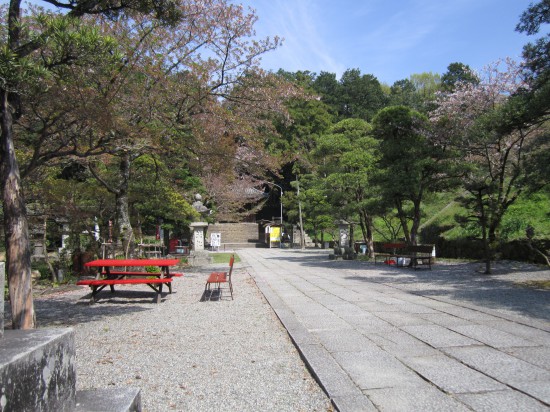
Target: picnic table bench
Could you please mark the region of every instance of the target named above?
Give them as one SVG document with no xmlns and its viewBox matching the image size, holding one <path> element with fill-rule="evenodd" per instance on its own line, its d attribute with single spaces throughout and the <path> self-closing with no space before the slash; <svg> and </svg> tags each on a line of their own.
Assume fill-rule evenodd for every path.
<svg viewBox="0 0 550 412">
<path fill-rule="evenodd" d="M 434 245 L 412 245 L 408 247 L 409 257 L 412 263 L 412 267 L 416 269 L 422 265 L 427 265 L 431 271 L 432 265 L 434 261 L 433 250 Z"/>
<path fill-rule="evenodd" d="M 100 268 L 95 279 L 84 279 L 77 282 L 77 285 L 89 286 L 92 290 L 91 303 L 95 302 L 98 294 L 108 285 L 113 294 L 115 290 L 114 285 L 136 285 L 140 284 L 147 285 L 156 292 L 156 302 L 159 303 L 161 299 L 163 286 L 165 285 L 169 288 L 169 293 L 172 293 L 172 278 L 184 275 L 180 273 L 170 273 L 169 267 L 177 265 L 180 261 L 177 259 L 100 259 L 85 264 L 86 267 L 96 267 Z M 132 271 L 111 270 L 110 267 L 156 267 L 160 268 L 160 272 Z"/>
<path fill-rule="evenodd" d="M 375 252 L 374 257 L 374 261 L 376 265 L 376 263 L 378 258 L 382 258 L 386 261 L 395 258 L 397 263 L 397 258 L 403 254 L 405 249 L 407 248 L 407 244 L 403 243 L 383 243 L 382 248 L 383 252 Z"/>
<path fill-rule="evenodd" d="M 381 257 L 388 263 L 392 262 L 397 266 L 405 266 L 406 259 L 410 259 L 410 266 L 416 269 L 420 266 L 427 265 L 431 271 L 431 267 L 434 262 L 433 249 L 434 245 L 408 245 L 404 243 L 387 243 L 382 245 L 384 252 L 376 253 L 374 259 L 376 265 L 377 259 Z"/>
</svg>

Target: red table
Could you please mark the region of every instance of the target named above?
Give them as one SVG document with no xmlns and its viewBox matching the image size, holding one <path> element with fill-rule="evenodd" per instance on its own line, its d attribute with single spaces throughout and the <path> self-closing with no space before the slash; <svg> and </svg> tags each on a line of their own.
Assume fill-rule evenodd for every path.
<svg viewBox="0 0 550 412">
<path fill-rule="evenodd" d="M 85 267 L 95 267 L 100 268 L 95 280 L 79 280 L 76 285 L 88 285 L 92 290 L 92 302 L 94 302 L 97 294 L 107 286 L 114 292 L 114 284 L 146 284 L 157 292 L 156 301 L 160 302 L 162 291 L 162 286 L 167 285 L 171 294 L 172 292 L 172 278 L 176 276 L 183 276 L 179 273 L 170 273 L 169 268 L 178 264 L 180 259 L 100 259 L 85 263 Z M 125 270 L 129 267 L 159 267 L 161 272 L 133 271 Z M 124 268 L 124 270 L 111 270 L 111 268 Z"/>
<path fill-rule="evenodd" d="M 85 267 L 98 267 L 103 269 L 98 271 L 98 277 L 104 274 L 109 278 L 113 278 L 113 275 L 122 276 L 140 276 L 144 275 L 151 276 L 159 276 L 154 272 L 151 273 L 147 272 L 119 271 L 113 271 L 109 268 L 114 267 L 159 267 L 161 270 L 160 277 L 170 277 L 169 267 L 177 265 L 179 263 L 179 259 L 100 259 L 85 263 Z"/>
</svg>

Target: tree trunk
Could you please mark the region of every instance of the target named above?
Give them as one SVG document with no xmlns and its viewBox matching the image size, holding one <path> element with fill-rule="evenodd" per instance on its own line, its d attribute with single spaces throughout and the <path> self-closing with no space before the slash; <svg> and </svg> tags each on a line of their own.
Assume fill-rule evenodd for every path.
<svg viewBox="0 0 550 412">
<path fill-rule="evenodd" d="M 374 228 L 373 221 L 369 214 L 365 211 L 363 209 L 360 213 L 360 222 L 361 228 L 363 235 L 364 240 L 367 246 L 367 254 L 370 258 L 374 258 L 374 242 L 373 238 L 374 234 Z"/>
<path fill-rule="evenodd" d="M 405 212 L 404 212 L 402 203 L 400 200 L 396 200 L 396 206 L 398 213 L 398 217 L 401 223 L 402 228 L 404 233 L 405 241 L 409 244 L 411 243 L 411 239 Z"/>
<path fill-rule="evenodd" d="M 13 329 L 30 329 L 35 327 L 31 274 L 31 257 L 26 209 L 21 186 L 20 175 L 13 142 L 13 118 L 8 99 L 9 91 L 1 90 L 0 114 L 1 118 L 0 155 L 0 182 L 2 191 L 6 250 L 6 265 L 13 325 Z"/>
<path fill-rule="evenodd" d="M 126 258 L 127 258 L 134 253 L 132 245 L 133 239 L 133 231 L 130 220 L 129 207 L 128 193 L 130 174 L 130 155 L 127 153 L 121 157 L 120 168 L 120 181 L 116 198 L 116 204 L 117 226 L 122 243 L 123 251 Z"/>
<path fill-rule="evenodd" d="M 420 205 L 421 201 L 416 199 L 413 203 L 414 210 L 413 211 L 413 218 L 410 233 L 410 243 L 413 245 L 417 245 L 418 241 L 418 231 L 420 226 L 421 214 Z"/>
<path fill-rule="evenodd" d="M 482 240 L 484 252 L 485 266 L 485 274 L 492 274 L 491 265 L 491 260 L 492 256 L 491 245 L 488 236 L 487 220 L 482 190 L 477 191 L 477 199 L 479 210 L 479 222 L 481 227 L 482 233 Z"/>
<path fill-rule="evenodd" d="M 296 178 L 297 186 L 298 210 L 299 208 L 299 218 L 300 232 L 301 236 L 300 245 L 301 249 L 305 249 L 305 234 L 303 226 L 302 210 L 301 205 L 301 201 L 299 200 L 300 192 L 300 188 L 298 178 Z"/>
<path fill-rule="evenodd" d="M 374 225 L 372 217 L 369 215 L 367 218 L 366 226 L 367 230 L 367 248 L 369 256 L 369 257 L 374 258 Z"/>
<path fill-rule="evenodd" d="M 48 218 L 47 215 L 44 215 L 43 228 L 43 237 L 42 239 L 44 251 L 44 258 L 50 272 L 52 282 L 57 282 L 58 280 L 58 275 L 50 261 L 49 256 L 47 250 L 47 222 Z"/>
</svg>

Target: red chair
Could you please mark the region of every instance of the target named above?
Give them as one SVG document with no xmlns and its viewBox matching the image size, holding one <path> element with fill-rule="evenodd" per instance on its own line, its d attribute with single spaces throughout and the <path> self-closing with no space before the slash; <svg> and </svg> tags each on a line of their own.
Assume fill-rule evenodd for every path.
<svg viewBox="0 0 550 412">
<path fill-rule="evenodd" d="M 222 283 L 228 283 L 232 301 L 233 299 L 233 288 L 231 279 L 234 262 L 234 255 L 232 255 L 229 262 L 229 272 L 212 272 L 209 276 L 207 280 L 205 285 L 204 298 L 206 300 L 208 295 L 208 300 L 211 300 L 212 294 L 213 292 L 212 285 L 217 285 L 217 289 L 219 298 L 221 298 L 222 291 L 221 286 Z"/>
</svg>

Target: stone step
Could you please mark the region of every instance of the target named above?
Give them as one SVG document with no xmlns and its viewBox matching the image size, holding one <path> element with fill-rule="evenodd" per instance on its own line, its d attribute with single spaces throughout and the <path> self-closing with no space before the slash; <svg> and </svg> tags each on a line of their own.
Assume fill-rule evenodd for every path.
<svg viewBox="0 0 550 412">
<path fill-rule="evenodd" d="M 141 412 L 141 389 L 132 387 L 97 389 L 77 391 L 76 396 L 76 405 L 74 412 Z"/>
</svg>

